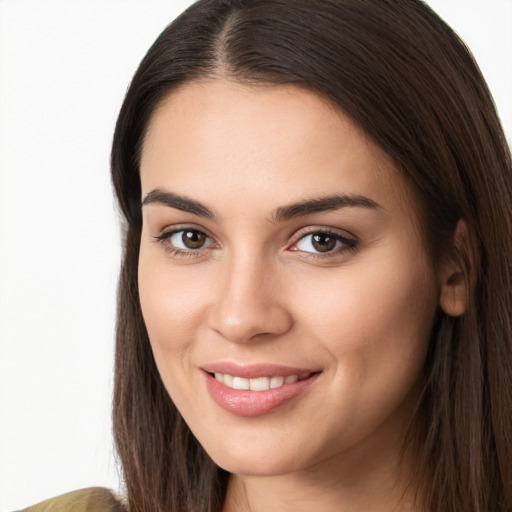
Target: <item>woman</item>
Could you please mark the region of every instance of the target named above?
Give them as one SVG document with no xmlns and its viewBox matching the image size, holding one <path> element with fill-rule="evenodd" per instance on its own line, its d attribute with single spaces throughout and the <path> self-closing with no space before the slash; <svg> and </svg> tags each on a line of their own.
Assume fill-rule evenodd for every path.
<svg viewBox="0 0 512 512">
<path fill-rule="evenodd" d="M 510 155 L 489 92 L 465 45 L 420 1 L 327 0 L 315 2 L 272 0 L 202 0 L 193 5 L 161 34 L 142 62 L 129 89 L 117 123 L 112 152 L 112 174 L 117 197 L 126 222 L 119 299 L 114 407 L 115 436 L 126 485 L 126 505 L 129 511 L 258 511 L 263 510 L 512 511 L 512 344 L 511 327 L 512 181 Z"/>
</svg>

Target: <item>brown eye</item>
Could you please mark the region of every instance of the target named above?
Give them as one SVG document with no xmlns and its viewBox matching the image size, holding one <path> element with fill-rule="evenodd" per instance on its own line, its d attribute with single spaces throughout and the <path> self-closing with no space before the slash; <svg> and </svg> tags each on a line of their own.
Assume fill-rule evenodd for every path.
<svg viewBox="0 0 512 512">
<path fill-rule="evenodd" d="M 181 240 L 184 246 L 189 249 L 198 249 L 204 246 L 207 239 L 207 236 L 203 233 L 199 231 L 193 230 L 182 230 Z"/>
<path fill-rule="evenodd" d="M 322 233 L 319 233 L 312 236 L 311 245 L 319 252 L 328 252 L 332 250 L 336 247 L 337 239 L 331 235 Z"/>
<path fill-rule="evenodd" d="M 213 242 L 209 236 L 199 230 L 193 229 L 180 229 L 167 234 L 160 235 L 157 239 L 164 242 L 170 250 L 192 251 L 213 246 Z"/>
<path fill-rule="evenodd" d="M 327 231 L 315 231 L 304 235 L 293 244 L 291 250 L 307 253 L 327 256 L 334 255 L 356 248 L 359 243 L 355 240 L 344 236 L 340 234 Z"/>
</svg>

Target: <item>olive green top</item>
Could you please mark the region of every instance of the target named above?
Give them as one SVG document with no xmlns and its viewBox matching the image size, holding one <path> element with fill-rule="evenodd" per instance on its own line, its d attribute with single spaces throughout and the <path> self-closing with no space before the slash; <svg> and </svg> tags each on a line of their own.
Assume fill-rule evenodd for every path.
<svg viewBox="0 0 512 512">
<path fill-rule="evenodd" d="M 109 489 L 98 487 L 94 487 L 75 491 L 53 498 L 44 501 L 38 504 L 26 508 L 18 512 L 127 512 L 120 501 Z"/>
</svg>

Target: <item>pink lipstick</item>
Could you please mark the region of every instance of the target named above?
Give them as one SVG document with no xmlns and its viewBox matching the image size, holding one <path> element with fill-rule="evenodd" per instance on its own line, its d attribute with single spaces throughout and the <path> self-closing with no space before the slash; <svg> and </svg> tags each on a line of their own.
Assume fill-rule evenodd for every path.
<svg viewBox="0 0 512 512">
<path fill-rule="evenodd" d="M 228 362 L 224 362 L 203 366 L 203 370 L 206 382 L 207 390 L 214 401 L 225 410 L 239 416 L 252 417 L 270 413 L 305 392 L 313 383 L 319 375 L 320 371 L 301 368 L 293 368 L 274 364 L 240 365 Z"/>
</svg>

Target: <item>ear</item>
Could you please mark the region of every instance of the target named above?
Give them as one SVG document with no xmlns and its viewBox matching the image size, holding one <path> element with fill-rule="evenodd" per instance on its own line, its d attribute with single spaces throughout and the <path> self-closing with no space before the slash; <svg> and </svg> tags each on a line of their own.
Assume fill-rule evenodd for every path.
<svg viewBox="0 0 512 512">
<path fill-rule="evenodd" d="M 472 285 L 472 276 L 467 275 L 459 258 L 454 255 L 452 255 L 442 263 L 438 273 L 440 281 L 440 294 L 439 303 L 442 310 L 449 316 L 460 316 L 465 312 L 468 306 L 468 299 Z M 468 230 L 466 222 L 462 219 L 458 221 L 454 234 L 454 238 L 455 254 L 467 254 L 470 258 L 471 267 L 473 267 L 470 255 L 471 255 Z"/>
</svg>

